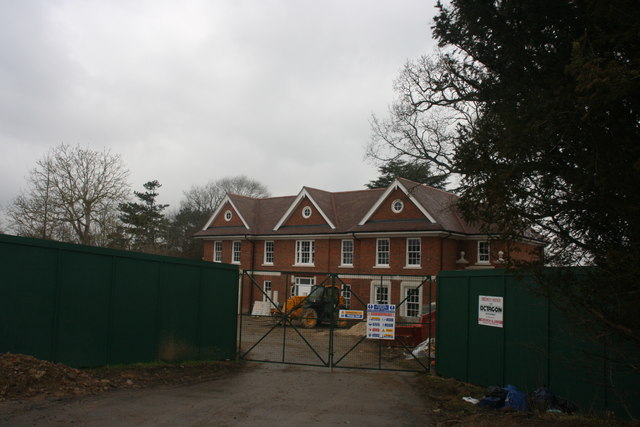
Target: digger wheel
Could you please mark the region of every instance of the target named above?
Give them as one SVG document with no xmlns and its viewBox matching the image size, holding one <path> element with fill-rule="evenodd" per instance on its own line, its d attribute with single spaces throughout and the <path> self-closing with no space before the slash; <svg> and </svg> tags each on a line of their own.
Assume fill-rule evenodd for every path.
<svg viewBox="0 0 640 427">
<path fill-rule="evenodd" d="M 301 323 L 302 327 L 310 329 L 316 327 L 318 320 L 318 315 L 316 311 L 312 308 L 306 308 L 303 312 L 301 318 Z"/>
</svg>

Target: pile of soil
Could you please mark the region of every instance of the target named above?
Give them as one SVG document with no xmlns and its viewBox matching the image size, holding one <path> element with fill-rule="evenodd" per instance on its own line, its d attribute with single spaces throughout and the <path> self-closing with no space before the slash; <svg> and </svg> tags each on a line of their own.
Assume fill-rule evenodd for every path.
<svg viewBox="0 0 640 427">
<path fill-rule="evenodd" d="M 133 389 L 160 386 L 171 386 L 196 383 L 215 379 L 226 373 L 235 372 L 240 368 L 236 362 L 194 362 L 179 364 L 166 364 L 158 363 L 142 365 L 131 365 L 124 367 L 109 367 L 78 370 L 62 364 L 43 361 L 28 355 L 5 353 L 0 355 L 0 401 L 8 400 L 42 398 L 58 398 L 91 394 L 118 389 Z"/>
</svg>

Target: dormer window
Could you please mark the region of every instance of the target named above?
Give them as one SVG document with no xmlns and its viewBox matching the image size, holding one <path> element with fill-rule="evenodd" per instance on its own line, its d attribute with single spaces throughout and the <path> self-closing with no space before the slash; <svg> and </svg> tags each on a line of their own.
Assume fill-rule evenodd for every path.
<svg viewBox="0 0 640 427">
<path fill-rule="evenodd" d="M 404 204 L 401 200 L 397 199 L 393 201 L 392 206 L 392 211 L 395 213 L 400 213 L 403 209 L 404 208 Z"/>
<path fill-rule="evenodd" d="M 309 206 L 305 206 L 302 211 L 302 214 L 303 218 L 307 219 L 311 216 L 312 212 L 312 210 Z"/>
<path fill-rule="evenodd" d="M 227 210 L 224 214 L 224 218 L 227 222 L 231 220 L 232 218 L 232 212 L 229 210 Z"/>
</svg>

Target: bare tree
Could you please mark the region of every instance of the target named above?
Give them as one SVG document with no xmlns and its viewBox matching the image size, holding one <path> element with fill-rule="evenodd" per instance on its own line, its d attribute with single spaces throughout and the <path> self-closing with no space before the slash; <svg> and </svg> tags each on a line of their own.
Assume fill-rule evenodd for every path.
<svg viewBox="0 0 640 427">
<path fill-rule="evenodd" d="M 130 189 L 127 180 L 129 172 L 124 166 L 120 156 L 111 154 L 108 150 L 99 152 L 77 146 L 73 147 L 61 144 L 48 152 L 36 165 L 27 179 L 27 186 L 8 209 L 8 216 L 17 233 L 21 235 L 89 244 L 100 243 L 107 232 L 105 218 L 111 217 L 110 212 L 116 212 L 118 203 L 125 200 Z"/>
<path fill-rule="evenodd" d="M 206 184 L 200 186 L 195 185 L 189 190 L 184 193 L 185 198 L 181 203 L 181 210 L 183 208 L 206 213 L 209 215 L 216 209 L 227 193 L 259 198 L 271 196 L 267 187 L 257 181 L 242 175 L 243 176 L 227 177 L 214 181 L 210 181 Z"/>
<path fill-rule="evenodd" d="M 457 172 L 453 161 L 453 157 L 460 124 L 472 125 L 477 115 L 477 106 L 471 95 L 472 91 L 454 79 L 454 72 L 446 55 L 440 53 L 429 56 L 422 56 L 416 60 L 407 62 L 394 84 L 396 98 L 389 108 L 388 117 L 381 119 L 373 115 L 371 121 L 372 135 L 366 154 L 368 158 L 379 164 L 386 164 L 392 161 L 400 161 L 411 163 L 427 164 L 435 175 L 446 175 Z"/>
<path fill-rule="evenodd" d="M 270 193 L 264 185 L 245 176 L 223 178 L 216 181 L 211 181 L 203 185 L 193 185 L 190 190 L 184 192 L 184 198 L 181 202 L 179 210 L 169 215 L 170 223 L 168 231 L 168 244 L 173 255 L 198 259 L 202 258 L 202 240 L 192 238 L 193 234 L 200 229 L 222 201 L 227 193 L 237 194 L 252 197 L 269 197 Z"/>
</svg>

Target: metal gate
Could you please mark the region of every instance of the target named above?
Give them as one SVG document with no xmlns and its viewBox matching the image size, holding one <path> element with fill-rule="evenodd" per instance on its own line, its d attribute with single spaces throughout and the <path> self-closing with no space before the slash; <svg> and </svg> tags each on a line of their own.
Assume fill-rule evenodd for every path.
<svg viewBox="0 0 640 427">
<path fill-rule="evenodd" d="M 413 371 L 418 372 L 427 371 L 435 357 L 435 315 L 432 302 L 435 295 L 432 289 L 432 279 L 428 276 L 372 275 L 348 275 L 332 273 L 315 273 L 260 271 L 244 271 L 241 277 L 240 296 L 238 354 L 240 359 L 266 362 L 344 368 Z M 395 304 L 395 339 L 367 339 L 367 306 L 377 304 Z M 362 319 L 340 317 L 340 310 L 349 310 L 345 314 L 363 313 Z"/>
</svg>

